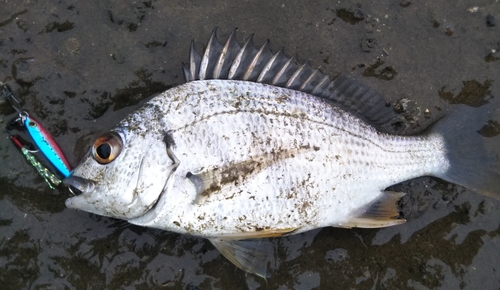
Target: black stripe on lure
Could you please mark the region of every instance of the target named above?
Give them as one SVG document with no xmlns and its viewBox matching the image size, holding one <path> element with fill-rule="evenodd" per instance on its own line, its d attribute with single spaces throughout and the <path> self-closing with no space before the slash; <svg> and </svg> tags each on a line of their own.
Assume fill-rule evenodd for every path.
<svg viewBox="0 0 500 290">
<path fill-rule="evenodd" d="M 18 100 L 13 95 L 6 85 L 0 82 L 2 92 L 9 101 L 14 109 L 18 112 L 19 115 L 16 120 L 18 122 L 24 127 L 29 134 L 32 140 L 47 159 L 57 170 L 65 178 L 69 176 L 71 172 L 71 168 L 64 155 L 59 147 L 47 131 L 41 125 L 41 124 L 31 117 L 27 112 L 23 110 Z M 26 148 L 20 142 L 16 142 L 15 140 L 19 141 L 18 137 L 14 139 L 10 138 L 18 148 Z M 41 173 L 40 173 L 39 166 L 34 164 L 30 159 L 28 159 L 32 164 L 47 181 L 47 178 Z M 22 151 L 26 158 L 27 155 Z M 45 167 L 44 169 L 48 171 Z"/>
</svg>

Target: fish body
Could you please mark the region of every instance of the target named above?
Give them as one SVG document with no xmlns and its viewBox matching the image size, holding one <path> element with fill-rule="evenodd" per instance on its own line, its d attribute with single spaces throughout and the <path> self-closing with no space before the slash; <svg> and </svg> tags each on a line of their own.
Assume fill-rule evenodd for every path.
<svg viewBox="0 0 500 290">
<path fill-rule="evenodd" d="M 476 132 L 487 121 L 488 109 L 461 106 L 424 133 L 416 136 L 391 135 L 388 129 L 397 117 L 391 109 L 387 110 L 383 99 L 366 86 L 348 77 L 340 76 L 332 81 L 326 75 L 305 65 L 297 65 L 281 51 L 275 54 L 270 53 L 267 42 L 259 49 L 254 48 L 250 38 L 241 47 L 232 33 L 224 45 L 213 34 L 202 57 L 192 46 L 189 63 L 185 66 L 184 73 L 187 83 L 171 89 L 153 98 L 141 108 L 124 119 L 110 132 L 98 138 L 85 158 L 63 182 L 82 193 L 65 201 L 68 207 L 126 220 L 134 224 L 207 238 L 231 261 L 244 270 L 264 276 L 267 270 L 255 238 L 283 236 L 323 227 L 382 227 L 404 223 L 396 204 L 403 193 L 383 191 L 389 186 L 418 176 L 431 175 L 465 186 L 480 193 L 496 197 L 500 183 L 498 168 L 484 152 L 481 137 Z"/>
<path fill-rule="evenodd" d="M 437 134 L 414 137 L 400 137 L 379 133 L 372 127 L 349 114 L 316 97 L 292 90 L 268 85 L 241 81 L 204 80 L 187 83 L 153 99 L 143 108 L 119 124 L 116 131 L 127 131 L 138 123 L 149 124 L 142 133 L 157 142 L 162 140 L 167 127 L 172 152 L 180 161 L 165 194 L 161 195 L 154 209 L 142 216 L 129 220 L 135 224 L 205 237 L 236 236 L 265 229 L 270 230 L 294 229 L 299 232 L 327 226 L 352 226 L 353 221 L 365 208 L 383 195 L 382 190 L 390 185 L 419 176 L 446 170 L 447 165 L 443 150 L 443 140 Z M 388 224 L 402 220 L 387 220 Z M 172 112 L 175 117 L 163 113 Z M 159 197 L 159 192 L 150 194 Z M 149 116 L 159 116 L 156 120 Z"/>
</svg>

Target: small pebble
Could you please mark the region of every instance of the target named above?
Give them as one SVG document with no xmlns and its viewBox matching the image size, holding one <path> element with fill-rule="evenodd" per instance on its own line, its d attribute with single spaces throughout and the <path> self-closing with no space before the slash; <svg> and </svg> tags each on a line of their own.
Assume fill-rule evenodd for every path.
<svg viewBox="0 0 500 290">
<path fill-rule="evenodd" d="M 486 17 L 486 26 L 489 27 L 494 27 L 495 25 L 495 20 L 494 16 L 493 16 L 489 14 Z"/>
</svg>

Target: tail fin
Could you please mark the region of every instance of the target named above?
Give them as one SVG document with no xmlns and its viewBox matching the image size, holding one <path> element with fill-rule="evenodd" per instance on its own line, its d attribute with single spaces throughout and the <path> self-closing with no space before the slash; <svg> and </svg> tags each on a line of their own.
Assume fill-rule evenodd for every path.
<svg viewBox="0 0 500 290">
<path fill-rule="evenodd" d="M 484 106 L 480 108 L 474 108 L 463 105 L 460 105 L 450 114 L 438 122 L 432 129 L 432 133 L 437 133 L 444 137 L 447 153 L 447 157 L 450 165 L 448 169 L 444 174 L 436 176 L 453 183 L 459 184 L 476 192 L 491 197 L 500 198 L 500 167 L 495 157 L 487 154 L 483 143 L 482 136 L 476 132 L 486 124 L 491 112 L 491 106 Z"/>
</svg>

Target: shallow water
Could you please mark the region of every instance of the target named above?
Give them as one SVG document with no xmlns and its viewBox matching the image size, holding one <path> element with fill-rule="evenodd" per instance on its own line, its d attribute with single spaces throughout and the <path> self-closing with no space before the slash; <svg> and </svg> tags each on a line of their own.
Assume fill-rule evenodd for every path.
<svg viewBox="0 0 500 290">
<path fill-rule="evenodd" d="M 413 125 L 407 133 L 420 131 L 446 113 L 453 103 L 465 103 L 476 106 L 488 101 L 495 110 L 485 141 L 494 158 L 499 159 L 500 103 L 500 3 L 491 1 L 460 1 L 455 4 L 385 1 L 357 5 L 354 1 L 315 1 L 313 5 L 299 1 L 267 2 L 206 1 L 202 3 L 179 1 L 130 2 L 116 1 L 62 1 L 47 4 L 43 1 L 5 1 L 0 6 L 0 80 L 9 84 L 26 109 L 51 132 L 74 167 L 96 134 L 107 130 L 149 97 L 183 82 L 180 64 L 187 61 L 189 43 L 193 38 L 200 49 L 206 42 L 212 29 L 218 25 L 221 40 L 236 26 L 240 41 L 253 32 L 257 46 L 269 38 L 274 52 L 283 46 L 289 54 L 298 52 L 300 59 L 322 67 L 331 74 L 349 74 L 372 86 L 408 117 Z M 125 222 L 64 208 L 64 201 L 70 193 L 63 188 L 51 191 L 4 134 L 0 141 L 0 284 L 5 289 L 266 289 L 382 289 L 471 288 L 496 289 L 500 288 L 500 261 L 496 259 L 500 245 L 500 201 L 478 195 L 470 191 L 434 178 L 424 177 L 395 186 L 396 190 L 407 192 L 402 204 L 407 224 L 379 230 L 328 228 L 274 240 L 275 255 L 270 258 L 273 276 L 266 281 L 239 271 L 206 240 L 130 225 Z M 0 99 L 0 118 L 2 127 L 16 114 Z"/>
</svg>

